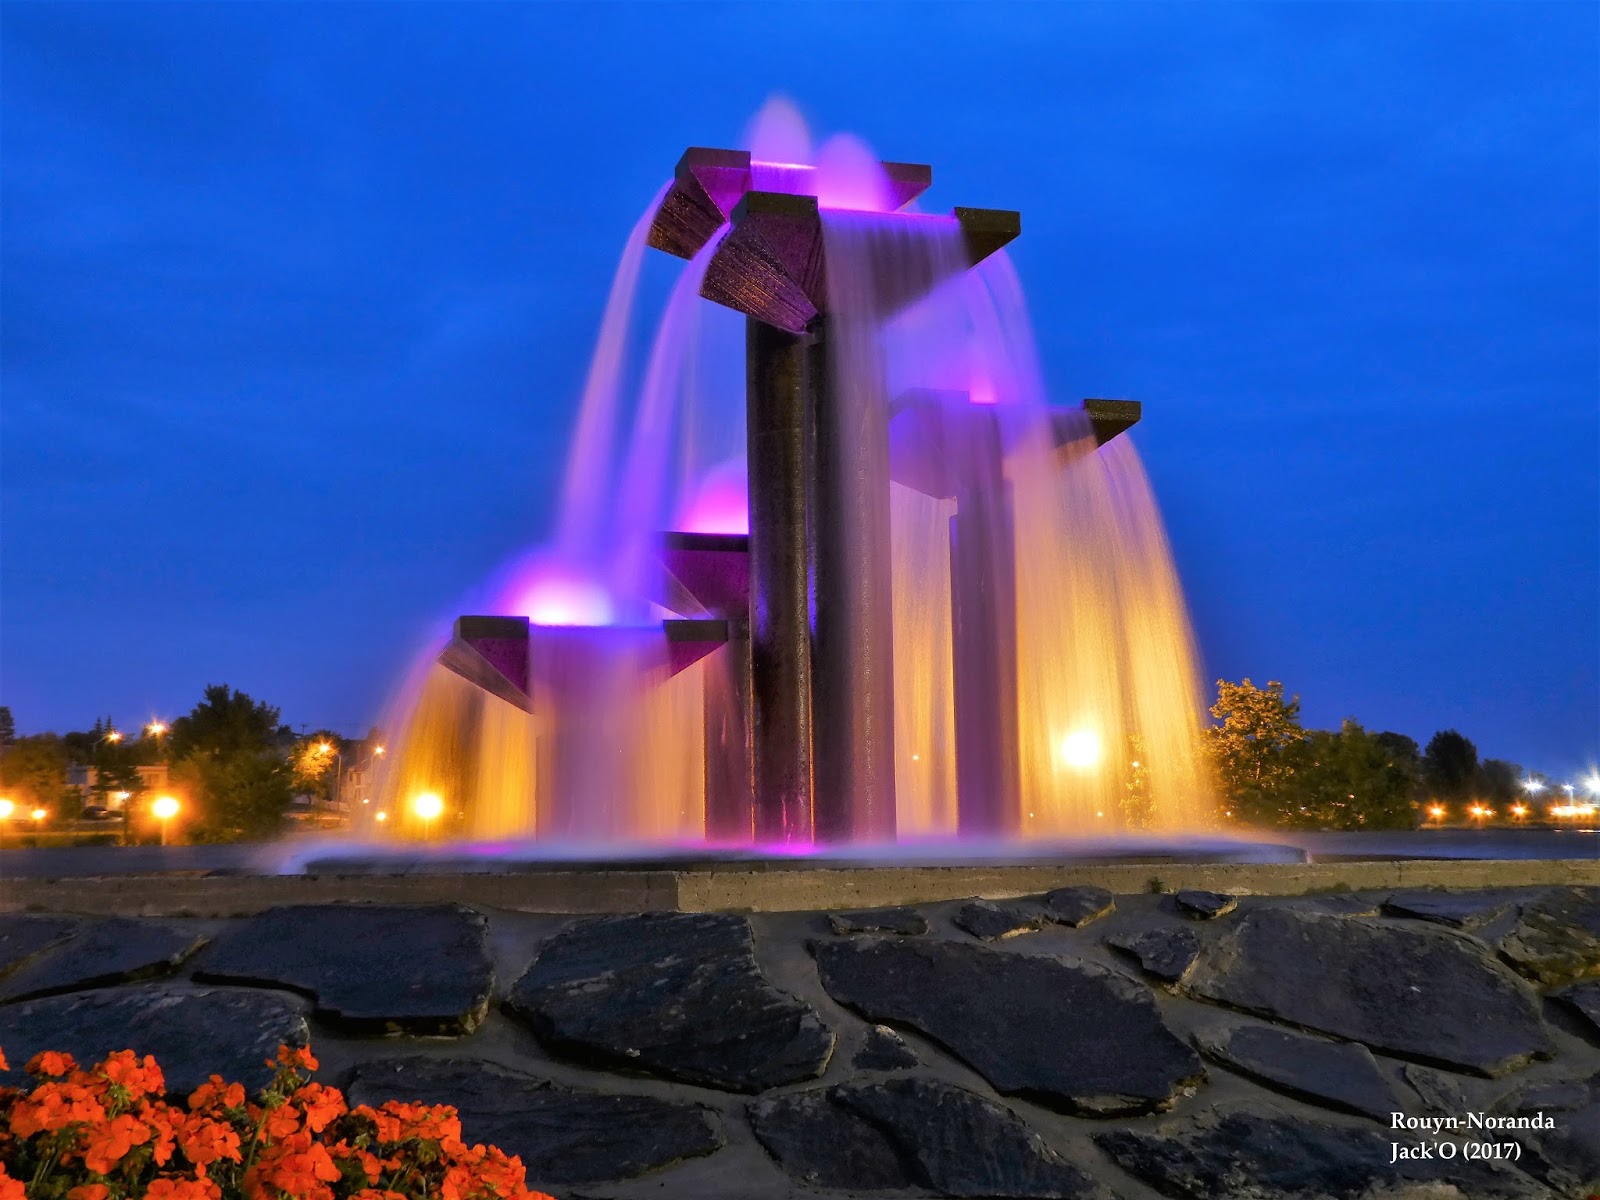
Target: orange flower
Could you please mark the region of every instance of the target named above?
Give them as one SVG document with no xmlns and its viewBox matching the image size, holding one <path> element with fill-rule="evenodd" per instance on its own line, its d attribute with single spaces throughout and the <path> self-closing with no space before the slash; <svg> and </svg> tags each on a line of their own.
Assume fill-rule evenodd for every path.
<svg viewBox="0 0 1600 1200">
<path fill-rule="evenodd" d="M 236 1082 L 230 1084 L 225 1082 L 219 1074 L 212 1074 L 207 1083 L 203 1084 L 192 1093 L 188 1100 L 188 1106 L 192 1111 L 217 1105 L 226 1108 L 236 1108 L 244 1105 L 246 1096 L 242 1085 Z"/>
<path fill-rule="evenodd" d="M 25 1070 L 30 1074 L 38 1076 L 62 1077 L 75 1070 L 78 1065 L 70 1055 L 51 1051 L 46 1051 L 35 1055 L 26 1065 Z"/>
<path fill-rule="evenodd" d="M 146 1055 L 142 1060 L 131 1051 L 123 1050 L 110 1055 L 98 1068 L 98 1073 L 113 1085 L 124 1088 L 134 1100 L 150 1094 L 163 1095 L 165 1090 L 164 1077 L 153 1056 Z"/>
<path fill-rule="evenodd" d="M 330 1123 L 346 1112 L 346 1105 L 343 1095 L 339 1090 L 312 1082 L 300 1088 L 290 1098 L 300 1105 L 304 1115 L 305 1127 L 315 1133 L 321 1132 Z"/>
<path fill-rule="evenodd" d="M 270 1140 L 277 1141 L 287 1138 L 300 1129 L 300 1114 L 293 1106 L 285 1104 L 268 1111 L 263 1126 L 264 1133 Z"/>
<path fill-rule="evenodd" d="M 211 1164 L 225 1159 L 235 1162 L 242 1161 L 239 1133 L 227 1123 L 191 1116 L 180 1125 L 175 1124 L 174 1129 L 180 1148 L 189 1162 L 202 1171 Z"/>
<path fill-rule="evenodd" d="M 146 1197 L 167 1200 L 220 1200 L 221 1191 L 215 1182 L 207 1179 L 176 1179 L 163 1177 L 152 1181 L 145 1193 Z"/>
<path fill-rule="evenodd" d="M 144 1124 L 128 1113 L 114 1118 L 107 1124 L 89 1131 L 84 1151 L 84 1164 L 89 1170 L 102 1174 L 109 1173 L 133 1147 L 149 1141 L 152 1131 Z"/>
<path fill-rule="evenodd" d="M 0 1165 L 0 1200 L 26 1200 L 25 1188 L 22 1182 L 11 1177 L 6 1171 L 3 1165 Z"/>
<path fill-rule="evenodd" d="M 76 1186 L 67 1193 L 67 1200 L 107 1200 L 110 1195 L 109 1187 L 102 1183 L 90 1183 Z"/>
<path fill-rule="evenodd" d="M 309 1047 L 291 1048 L 286 1044 L 280 1044 L 275 1061 L 269 1059 L 267 1065 L 277 1067 L 283 1067 L 309 1073 L 315 1072 L 319 1065 L 318 1061 L 312 1054 Z"/>
<path fill-rule="evenodd" d="M 4 1056 L 3 1050 L 0 1050 L 0 1071 L 9 1071 L 10 1069 L 8 1064 Z M 0 1168 L 0 1172 L 3 1172 L 3 1168 Z"/>
</svg>

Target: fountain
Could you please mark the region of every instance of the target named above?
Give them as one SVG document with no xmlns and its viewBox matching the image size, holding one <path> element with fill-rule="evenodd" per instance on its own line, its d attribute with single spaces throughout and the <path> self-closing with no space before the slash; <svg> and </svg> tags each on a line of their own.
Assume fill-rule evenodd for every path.
<svg viewBox="0 0 1600 1200">
<path fill-rule="evenodd" d="M 855 139 L 833 139 L 812 162 L 772 161 L 757 151 L 690 148 L 636 226 L 618 271 L 571 451 L 557 535 L 500 590 L 497 613 L 462 616 L 407 693 L 374 811 L 400 836 L 533 840 L 541 845 L 751 847 L 773 852 L 943 842 L 998 843 L 1204 829 L 1211 808 L 1199 749 L 1199 693 L 1189 627 L 1160 521 L 1126 431 L 1141 418 L 1139 402 L 1093 398 L 1068 409 L 1047 403 L 1017 277 L 1004 249 L 1022 230 L 1018 212 L 962 207 L 940 216 L 915 210 L 933 177 L 929 166 L 878 161 Z M 626 330 L 646 246 L 686 261 L 659 324 L 623 453 L 615 431 L 631 411 L 621 381 Z M 743 319 L 743 397 L 719 396 L 699 352 L 706 301 Z M 424 792 L 446 799 L 439 817 L 410 803 Z"/>
</svg>

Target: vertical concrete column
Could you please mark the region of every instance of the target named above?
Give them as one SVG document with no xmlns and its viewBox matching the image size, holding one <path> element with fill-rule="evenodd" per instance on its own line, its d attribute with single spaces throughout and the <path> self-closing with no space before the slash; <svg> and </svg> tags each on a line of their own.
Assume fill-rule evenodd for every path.
<svg viewBox="0 0 1600 1200">
<path fill-rule="evenodd" d="M 814 424 L 811 545 L 813 567 L 812 650 L 817 841 L 894 840 L 896 830 L 893 704 L 892 558 L 890 537 L 888 404 L 874 388 L 864 404 L 842 405 L 836 395 L 826 318 L 813 322 L 806 374 L 808 405 Z"/>
<path fill-rule="evenodd" d="M 789 333 L 752 318 L 747 318 L 747 430 L 751 588 L 749 645 L 751 692 L 751 782 L 754 836 L 760 842 L 809 843 L 814 835 L 812 735 L 813 708 L 808 549 L 806 335 Z"/>
</svg>

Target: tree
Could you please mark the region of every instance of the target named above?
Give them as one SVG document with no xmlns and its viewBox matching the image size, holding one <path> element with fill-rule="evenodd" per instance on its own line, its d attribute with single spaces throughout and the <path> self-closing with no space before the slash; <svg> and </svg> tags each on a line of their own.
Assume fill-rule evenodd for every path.
<svg viewBox="0 0 1600 1200">
<path fill-rule="evenodd" d="M 1422 764 L 1423 782 L 1433 795 L 1443 800 L 1463 802 L 1470 797 L 1478 763 L 1476 745 L 1453 729 L 1439 731 L 1430 740 L 1424 753 Z"/>
<path fill-rule="evenodd" d="M 65 792 L 68 755 L 62 739 L 54 734 L 40 734 L 15 739 L 0 755 L 0 786 L 8 799 L 22 809 L 42 806 L 60 811 Z"/>
<path fill-rule="evenodd" d="M 292 796 L 291 767 L 282 759 L 267 753 L 236 752 L 212 756 L 198 753 L 182 760 L 172 768 L 174 789 L 188 795 L 195 814 L 187 832 L 193 840 L 205 842 L 264 840 L 281 834 Z"/>
<path fill-rule="evenodd" d="M 1414 824 L 1413 776 L 1403 756 L 1395 754 L 1395 735 L 1372 734 L 1352 719 L 1346 719 L 1338 732 L 1315 731 L 1308 735 L 1301 752 L 1303 763 L 1295 778 L 1296 810 L 1290 823 L 1332 829 L 1408 828 Z"/>
<path fill-rule="evenodd" d="M 1472 788 L 1474 796 L 1497 806 L 1511 805 L 1522 793 L 1523 772 L 1521 767 L 1505 760 L 1489 758 L 1479 761 L 1475 774 Z"/>
<path fill-rule="evenodd" d="M 1255 687 L 1248 677 L 1237 683 L 1218 680 L 1218 699 L 1209 711 L 1222 725 L 1207 730 L 1207 739 L 1222 790 L 1234 815 L 1245 820 L 1280 823 L 1292 816 L 1289 785 L 1298 764 L 1296 751 L 1306 736 L 1299 722 L 1299 697 L 1285 701 L 1282 682 L 1270 680 L 1265 689 Z"/>
<path fill-rule="evenodd" d="M 9 706 L 0 706 L 0 754 L 10 748 L 16 740 L 16 731 L 14 719 Z"/>
<path fill-rule="evenodd" d="M 175 720 L 167 736 L 167 752 L 175 760 L 198 754 L 225 755 L 238 752 L 261 753 L 275 749 L 280 734 L 288 734 L 288 727 L 279 724 L 280 710 L 221 684 L 206 687 L 203 701 L 188 714 Z"/>
<path fill-rule="evenodd" d="M 338 778 L 348 747 L 345 739 L 335 732 L 324 729 L 303 737 L 296 742 L 290 757 L 293 768 L 293 781 L 296 792 L 311 795 L 325 803 L 331 802 L 337 792 Z"/>
<path fill-rule="evenodd" d="M 292 770 L 280 749 L 280 740 L 290 736 L 289 727 L 279 724 L 280 710 L 223 684 L 206 686 L 204 699 L 188 714 L 175 720 L 164 741 L 172 763 L 174 790 L 187 796 L 192 812 L 189 834 L 199 840 L 222 841 L 271 837 L 280 832 L 292 797 Z"/>
</svg>

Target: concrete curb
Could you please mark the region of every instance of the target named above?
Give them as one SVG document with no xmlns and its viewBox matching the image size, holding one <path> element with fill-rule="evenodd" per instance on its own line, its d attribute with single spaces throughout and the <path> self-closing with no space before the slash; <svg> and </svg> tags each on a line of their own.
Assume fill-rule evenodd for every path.
<svg viewBox="0 0 1600 1200">
<path fill-rule="evenodd" d="M 1179 863 L 765 868 L 745 864 L 679 869 L 551 869 L 509 873 L 310 875 L 136 875 L 0 881 L 0 912 L 32 911 L 158 917 L 226 917 L 256 913 L 277 905 L 365 901 L 391 903 L 457 902 L 511 911 L 558 914 L 658 911 L 787 912 L 918 904 L 973 897 L 1002 898 L 1030 895 L 1069 885 L 1096 885 L 1121 895 L 1188 888 L 1258 895 L 1298 895 L 1320 891 L 1447 887 L 1457 889 L 1544 886 L 1600 886 L 1600 859 L 1561 860 L 1404 860 L 1253 864 Z"/>
</svg>

